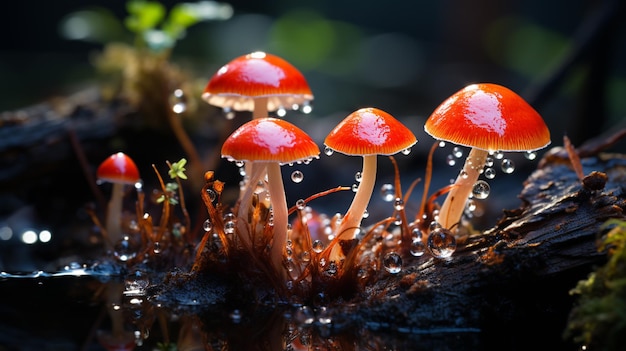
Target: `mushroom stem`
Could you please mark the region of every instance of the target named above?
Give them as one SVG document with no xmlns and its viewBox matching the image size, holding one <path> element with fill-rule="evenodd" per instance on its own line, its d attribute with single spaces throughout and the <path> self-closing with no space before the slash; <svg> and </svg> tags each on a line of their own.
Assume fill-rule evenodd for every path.
<svg viewBox="0 0 626 351">
<path fill-rule="evenodd" d="M 259 97 L 254 99 L 254 107 L 252 117 L 254 119 L 263 118 L 268 117 L 268 106 L 267 108 L 268 98 L 266 97 Z"/>
<path fill-rule="evenodd" d="M 267 106 L 268 98 L 266 97 L 262 97 L 254 99 L 254 106 L 252 114 L 252 119 L 256 119 L 268 117 L 268 110 Z M 247 162 L 244 166 L 244 170 L 245 174 L 250 174 L 250 176 L 252 172 L 252 167 L 250 162 Z M 251 181 L 244 178 L 244 182 Z M 244 194 L 240 194 L 240 198 L 241 200 Z M 249 184 L 245 184 L 246 187 Z"/>
<path fill-rule="evenodd" d="M 362 177 L 356 193 L 350 206 L 345 215 L 337 232 L 337 237 L 340 239 L 353 239 L 349 236 L 355 232 L 349 229 L 354 229 L 360 227 L 362 219 L 368 205 L 375 185 L 377 168 L 377 155 L 367 155 L 363 156 L 363 162 Z"/>
<path fill-rule="evenodd" d="M 246 162 L 246 165 L 251 164 L 250 169 L 249 177 L 245 186 L 245 189 L 242 194 L 237 215 L 237 224 L 239 237 L 243 242 L 244 246 L 248 248 L 252 248 L 251 233 L 252 228 L 247 228 L 247 224 L 250 222 L 248 217 L 249 209 L 251 204 L 252 196 L 256 188 L 256 185 L 265 173 L 266 168 L 264 164 L 252 162 Z"/>
<path fill-rule="evenodd" d="M 280 272 L 281 267 L 283 267 L 283 252 L 286 245 L 288 233 L 287 231 L 288 223 L 288 211 L 280 167 L 280 163 L 275 162 L 267 164 L 268 188 L 273 215 L 273 239 L 271 247 L 271 254 L 272 262 L 276 270 Z"/>
<path fill-rule="evenodd" d="M 456 179 L 452 187 L 439 211 L 439 217 L 438 221 L 442 227 L 449 229 L 459 222 L 464 211 L 466 202 L 470 195 L 484 165 L 488 155 L 488 151 L 476 148 L 472 148 L 466 160 L 462 170 Z"/>
<path fill-rule="evenodd" d="M 112 188 L 111 197 L 108 203 L 106 218 L 106 232 L 108 243 L 112 248 L 122 237 L 121 228 L 121 220 L 124 191 L 124 184 L 120 183 L 112 183 Z"/>
</svg>

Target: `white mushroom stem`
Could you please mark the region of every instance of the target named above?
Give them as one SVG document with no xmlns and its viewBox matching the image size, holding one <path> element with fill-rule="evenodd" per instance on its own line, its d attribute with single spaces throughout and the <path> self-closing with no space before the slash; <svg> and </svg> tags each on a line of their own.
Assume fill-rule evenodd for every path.
<svg viewBox="0 0 626 351">
<path fill-rule="evenodd" d="M 264 118 L 268 117 L 268 107 L 267 109 L 268 98 L 266 97 L 253 98 L 253 103 L 254 105 L 252 113 L 252 119 Z M 252 171 L 251 162 L 247 162 L 244 166 L 244 171 L 246 175 L 251 175 Z M 243 193 L 240 193 L 240 200 L 244 199 L 243 198 Z M 244 178 L 244 183 L 251 181 Z M 249 184 L 245 184 L 246 187 Z"/>
<path fill-rule="evenodd" d="M 246 165 L 250 165 L 251 172 L 250 172 L 247 184 L 245 186 L 245 190 L 240 193 L 242 194 L 237 215 L 237 224 L 239 236 L 244 243 L 244 246 L 251 248 L 252 246 L 251 235 L 250 231 L 254 228 L 247 228 L 247 224 L 250 223 L 249 218 L 249 211 L 253 195 L 258 183 L 266 173 L 266 167 L 264 163 L 246 162 Z"/>
<path fill-rule="evenodd" d="M 351 235 L 355 234 L 353 229 L 360 227 L 364 214 L 368 205 L 375 185 L 377 168 L 377 154 L 363 156 L 363 165 L 361 181 L 351 204 L 344 217 L 338 230 L 336 231 L 338 238 L 343 240 L 352 239 Z"/>
<path fill-rule="evenodd" d="M 124 192 L 124 184 L 113 182 L 112 187 L 111 197 L 108 203 L 106 218 L 106 223 L 105 227 L 109 246 L 115 246 L 118 241 L 122 239 L 121 221 Z"/>
<path fill-rule="evenodd" d="M 466 160 L 462 170 L 455 181 L 444 202 L 440 209 L 438 221 L 442 227 L 449 229 L 459 222 L 465 209 L 466 202 L 470 195 L 484 165 L 488 156 L 488 151 L 480 149 L 472 148 Z"/>
<path fill-rule="evenodd" d="M 288 211 L 281 171 L 279 163 L 273 162 L 267 164 L 268 188 L 273 215 L 273 239 L 271 247 L 271 252 L 272 262 L 275 268 L 279 271 L 283 265 L 283 252 L 286 245 L 288 233 Z"/>
</svg>

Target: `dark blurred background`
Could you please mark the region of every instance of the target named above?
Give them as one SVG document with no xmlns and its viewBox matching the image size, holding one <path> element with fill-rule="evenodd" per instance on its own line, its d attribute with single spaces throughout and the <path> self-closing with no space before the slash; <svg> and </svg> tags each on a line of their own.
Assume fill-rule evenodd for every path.
<svg viewBox="0 0 626 351">
<path fill-rule="evenodd" d="M 510 1 L 484 0 L 470 2 L 449 0 L 436 2 L 428 1 L 236 1 L 228 2 L 234 11 L 231 19 L 205 22 L 189 28 L 186 38 L 175 47 L 174 59 L 184 57 L 200 75 L 209 78 L 216 68 L 236 56 L 255 50 L 265 50 L 282 56 L 302 70 L 309 80 L 316 97 L 316 115 L 342 114 L 366 105 L 377 106 L 394 114 L 427 116 L 441 100 L 467 84 L 480 81 L 491 81 L 506 85 L 528 98 L 542 114 L 557 138 L 566 132 L 574 142 L 579 142 L 619 124 L 626 113 L 626 38 L 621 1 L 603 0 Z M 103 47 L 101 43 L 70 39 L 64 27 L 67 16 L 77 11 L 99 9 L 110 12 L 111 16 L 120 19 L 126 16 L 125 1 L 62 1 L 46 2 L 25 0 L 12 2 L 0 24 L 3 39 L 0 48 L 0 111 L 16 109 L 52 96 L 70 93 L 89 83 L 94 71 L 89 58 Z M 108 31 L 102 38 L 122 39 L 124 28 L 110 21 Z M 559 77 L 561 66 L 580 45 L 586 45 L 578 59 L 568 65 Z M 552 78 L 555 83 L 551 86 L 544 81 Z M 163 1 L 169 7 L 177 2 Z"/>
<path fill-rule="evenodd" d="M 172 53 L 172 60 L 195 73 L 198 79 L 207 81 L 219 67 L 235 57 L 259 49 L 282 56 L 301 70 L 307 78 L 315 96 L 313 113 L 298 121 L 321 144 L 326 133 L 347 114 L 361 107 L 372 106 L 388 111 L 411 127 L 420 141 L 416 149 L 417 155 L 425 155 L 433 140 L 423 132 L 423 122 L 441 101 L 467 84 L 478 82 L 493 82 L 507 86 L 526 98 L 543 116 L 551 131 L 553 145 L 560 145 L 566 133 L 575 145 L 623 126 L 626 115 L 626 25 L 623 0 L 528 0 L 520 1 L 480 0 L 409 1 L 405 0 L 371 1 L 341 0 L 262 1 L 234 0 L 226 3 L 232 7 L 232 16 L 222 20 L 206 21 L 191 27 Z M 101 51 L 105 41 L 131 41 L 120 20 L 126 16 L 125 1 L 45 1 L 21 0 L 5 5 L 3 19 L 0 23 L 0 111 L 12 111 L 56 97 L 69 95 L 94 84 L 96 75 L 93 64 L 93 56 Z M 73 17 L 79 11 L 95 11 L 105 15 L 97 33 L 84 33 Z M 346 183 L 358 168 L 360 160 L 349 160 L 355 165 L 341 170 L 323 165 L 318 171 L 334 170 L 338 182 L 323 182 L 319 190 Z M 504 206 L 509 205 L 521 188 L 520 182 L 510 189 L 496 181 L 493 186 L 508 192 Z M 424 158 L 419 159 L 408 178 L 409 182 L 423 173 Z M 436 180 L 435 185 L 445 184 L 456 174 L 452 171 Z M 526 170 L 518 172 L 522 180 L 535 165 L 531 163 Z M 304 194 L 319 189 L 309 183 Z M 386 173 L 380 181 L 388 181 L 392 174 Z M 162 1 L 169 8 L 177 2 Z"/>
</svg>

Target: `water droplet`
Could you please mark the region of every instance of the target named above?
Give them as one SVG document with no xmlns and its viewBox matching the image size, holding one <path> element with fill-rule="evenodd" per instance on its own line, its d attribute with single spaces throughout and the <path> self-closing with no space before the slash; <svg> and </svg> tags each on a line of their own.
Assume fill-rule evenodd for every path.
<svg viewBox="0 0 626 351">
<path fill-rule="evenodd" d="M 509 174 L 513 173 L 515 169 L 515 165 L 513 161 L 509 159 L 503 159 L 501 164 L 501 168 L 503 172 Z"/>
<path fill-rule="evenodd" d="M 524 155 L 526 159 L 531 160 L 535 160 L 537 156 L 536 152 L 532 151 L 527 151 Z"/>
<path fill-rule="evenodd" d="M 233 323 L 240 323 L 242 318 L 241 310 L 235 309 L 229 315 L 230 318 Z"/>
<path fill-rule="evenodd" d="M 235 232 L 235 228 L 236 226 L 235 221 L 228 221 L 224 223 L 224 232 L 227 234 L 232 234 Z"/>
<path fill-rule="evenodd" d="M 472 189 L 472 194 L 474 198 L 479 199 L 484 199 L 488 197 L 490 192 L 490 187 L 489 185 L 486 181 L 482 180 L 478 180 L 474 185 Z"/>
<path fill-rule="evenodd" d="M 324 148 L 324 152 L 327 156 L 331 156 L 334 152 L 334 150 L 327 146 Z"/>
<path fill-rule="evenodd" d="M 114 256 L 119 260 L 125 262 L 136 257 L 137 253 L 137 249 L 128 236 L 125 236 L 115 244 L 113 252 Z"/>
<path fill-rule="evenodd" d="M 235 112 L 229 107 L 224 107 L 223 110 L 224 115 L 227 120 L 231 120 L 235 118 Z"/>
<path fill-rule="evenodd" d="M 203 229 L 207 232 L 211 231 L 213 229 L 213 225 L 210 219 L 206 219 L 203 224 Z"/>
<path fill-rule="evenodd" d="M 455 158 L 461 158 L 463 155 L 463 149 L 457 146 L 456 145 L 453 149 L 452 154 Z"/>
<path fill-rule="evenodd" d="M 316 253 L 320 253 L 324 250 L 325 246 L 323 242 L 322 241 L 318 239 L 319 240 L 314 240 L 312 244 L 312 250 Z"/>
<path fill-rule="evenodd" d="M 291 180 L 295 183 L 299 183 L 303 181 L 304 176 L 302 172 L 298 170 L 294 170 L 291 174 Z"/>
<path fill-rule="evenodd" d="M 499 160 L 503 159 L 504 155 L 504 153 L 502 151 L 498 151 L 494 153 L 494 157 Z"/>
<path fill-rule="evenodd" d="M 299 199 L 296 201 L 296 205 L 297 209 L 302 210 L 306 207 L 306 204 L 304 200 L 303 199 Z"/>
<path fill-rule="evenodd" d="M 294 316 L 295 320 L 303 324 L 312 324 L 315 320 L 315 315 L 313 309 L 307 306 L 301 306 L 295 311 Z"/>
<path fill-rule="evenodd" d="M 468 173 L 464 170 L 463 169 L 460 173 L 460 177 L 464 179 L 467 179 L 468 177 Z"/>
<path fill-rule="evenodd" d="M 358 190 L 359 185 L 355 183 L 356 184 L 353 184 L 351 188 L 354 193 L 355 191 L 355 194 Z"/>
<path fill-rule="evenodd" d="M 446 158 L 446 163 L 450 166 L 455 166 L 456 162 L 456 161 L 455 157 L 451 154 L 448 154 Z"/>
<path fill-rule="evenodd" d="M 309 102 L 307 101 L 305 101 L 302 105 L 300 111 L 305 114 L 309 114 L 311 113 L 313 109 Z"/>
<path fill-rule="evenodd" d="M 282 106 L 277 109 L 276 113 L 278 117 L 284 117 L 286 114 L 286 109 Z"/>
<path fill-rule="evenodd" d="M 362 217 L 364 219 L 368 218 L 370 214 L 369 213 L 367 210 L 365 210 Z"/>
<path fill-rule="evenodd" d="M 393 185 L 388 183 L 387 184 L 383 184 L 381 187 L 381 195 L 382 199 L 386 202 L 390 202 L 394 200 L 395 198 L 395 189 Z"/>
<path fill-rule="evenodd" d="M 400 255 L 398 253 L 394 252 L 389 252 L 384 255 L 383 260 L 383 266 L 387 272 L 392 273 L 390 274 L 395 274 L 399 273 L 402 269 L 402 259 Z"/>
<path fill-rule="evenodd" d="M 495 169 L 491 168 L 486 168 L 484 171 L 484 176 L 488 179 L 494 179 L 496 175 L 496 173 Z"/>
<path fill-rule="evenodd" d="M 456 249 L 456 240 L 453 235 L 449 230 L 442 228 L 437 228 L 431 232 L 428 238 L 428 247 L 431 252 L 435 257 L 440 258 L 445 258 L 449 257 L 453 254 Z"/>
<path fill-rule="evenodd" d="M 410 154 L 412 149 L 411 148 L 408 148 L 404 149 L 400 152 L 404 155 L 408 155 Z"/>
<path fill-rule="evenodd" d="M 157 254 L 161 253 L 162 249 L 161 247 L 161 243 L 159 242 L 155 242 L 153 246 L 153 253 Z"/>
<path fill-rule="evenodd" d="M 402 198 L 395 198 L 394 202 L 394 206 L 395 210 L 400 211 L 404 209 L 404 202 Z"/>
<path fill-rule="evenodd" d="M 490 156 L 486 158 L 485 162 L 485 166 L 488 167 L 492 167 L 494 165 L 494 161 L 493 157 Z"/>
<path fill-rule="evenodd" d="M 438 146 L 442 148 L 446 146 L 446 142 L 444 141 L 439 141 Z"/>
<path fill-rule="evenodd" d="M 355 180 L 360 183 L 362 180 L 362 174 L 359 170 L 359 172 L 356 172 L 355 176 Z"/>
<path fill-rule="evenodd" d="M 217 196 L 216 192 L 215 191 L 211 189 L 207 189 L 206 191 L 210 201 L 213 202 L 216 200 Z"/>
<path fill-rule="evenodd" d="M 471 212 L 475 211 L 477 207 L 476 203 L 473 199 L 469 199 L 466 204 L 466 210 L 471 213 Z"/>
<path fill-rule="evenodd" d="M 170 105 L 171 107 L 173 112 L 177 114 L 181 114 L 187 110 L 187 100 L 182 89 L 176 89 L 172 94 L 170 97 Z"/>
<path fill-rule="evenodd" d="M 425 253 L 426 249 L 426 248 L 423 242 L 420 237 L 420 239 L 413 239 L 411 243 L 409 248 L 411 255 L 415 257 L 419 257 L 423 255 Z"/>
</svg>

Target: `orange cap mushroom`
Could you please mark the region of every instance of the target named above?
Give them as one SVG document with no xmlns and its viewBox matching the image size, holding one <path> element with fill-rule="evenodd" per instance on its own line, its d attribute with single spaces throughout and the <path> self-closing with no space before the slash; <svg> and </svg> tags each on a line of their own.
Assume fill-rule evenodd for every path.
<svg viewBox="0 0 626 351">
<path fill-rule="evenodd" d="M 254 119 L 242 125 L 229 136 L 222 146 L 222 157 L 232 161 L 246 161 L 253 164 L 251 177 L 239 207 L 238 222 L 239 234 L 247 245 L 251 244 L 247 231 L 243 226 L 248 222 L 248 209 L 253 190 L 261 177 L 267 172 L 268 191 L 273 212 L 274 226 L 274 233 L 271 252 L 272 259 L 274 266 L 278 271 L 282 265 L 282 253 L 287 241 L 288 211 L 280 167 L 281 164 L 288 164 L 296 162 L 306 162 L 319 157 L 319 149 L 315 142 L 303 131 L 294 125 L 281 119 L 266 117 L 267 118 Z"/>
<path fill-rule="evenodd" d="M 227 109 L 242 111 L 253 111 L 253 118 L 262 118 L 268 116 L 268 111 L 275 111 L 281 108 L 295 106 L 308 105 L 313 99 L 313 95 L 305 78 L 299 70 L 285 60 L 277 56 L 258 51 L 245 55 L 236 58 L 220 68 L 209 81 L 201 97 L 210 104 Z"/>
<path fill-rule="evenodd" d="M 357 110 L 350 114 L 333 129 L 325 139 L 324 144 L 330 149 L 347 155 L 363 157 L 363 165 L 361 182 L 337 232 L 337 236 L 344 238 L 348 236 L 349 228 L 358 228 L 361 222 L 375 185 L 377 165 L 377 155 L 392 155 L 411 148 L 417 141 L 415 135 L 403 124 L 388 113 L 379 109 L 370 107 Z"/>
<path fill-rule="evenodd" d="M 437 107 L 427 120 L 424 127 L 425 131 L 436 139 L 472 148 L 461 171 L 440 210 L 439 219 L 441 226 L 448 229 L 458 223 L 462 215 L 466 202 L 490 152 L 505 151 L 533 151 L 546 147 L 550 142 L 550 133 L 540 114 L 521 97 L 510 89 L 500 85 L 489 83 L 469 85 L 448 98 Z"/>
<path fill-rule="evenodd" d="M 110 156 L 101 163 L 97 170 L 97 178 L 99 182 L 108 182 L 112 183 L 111 197 L 108 204 L 106 219 L 106 233 L 109 245 L 114 245 L 122 238 L 121 225 L 122 205 L 125 185 L 134 184 L 140 181 L 139 171 L 134 161 L 128 156 L 121 151 Z"/>
</svg>

